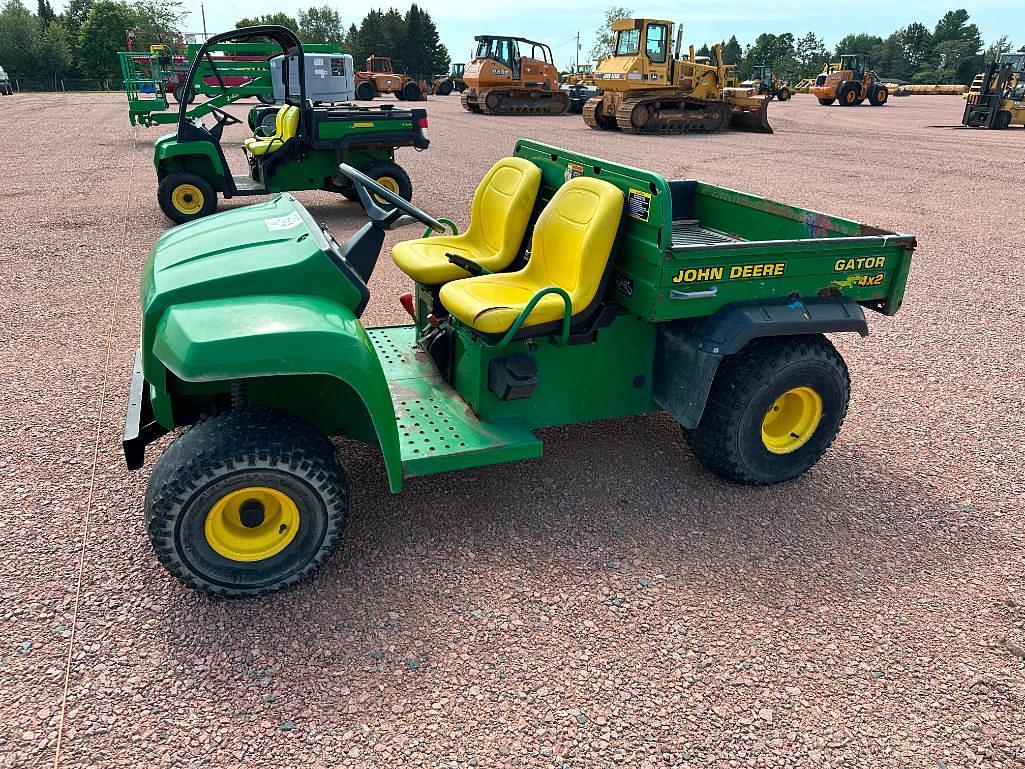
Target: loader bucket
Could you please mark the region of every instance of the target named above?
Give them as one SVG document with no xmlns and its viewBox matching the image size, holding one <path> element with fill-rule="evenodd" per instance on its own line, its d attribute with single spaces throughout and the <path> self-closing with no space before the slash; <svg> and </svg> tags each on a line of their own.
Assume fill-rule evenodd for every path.
<svg viewBox="0 0 1025 769">
<path fill-rule="evenodd" d="M 736 130 L 763 133 L 774 133 L 768 122 L 767 113 L 769 102 L 768 96 L 748 95 L 744 93 L 728 93 L 731 91 L 743 89 L 725 89 L 724 98 L 730 107 L 731 115 L 730 127 Z"/>
</svg>

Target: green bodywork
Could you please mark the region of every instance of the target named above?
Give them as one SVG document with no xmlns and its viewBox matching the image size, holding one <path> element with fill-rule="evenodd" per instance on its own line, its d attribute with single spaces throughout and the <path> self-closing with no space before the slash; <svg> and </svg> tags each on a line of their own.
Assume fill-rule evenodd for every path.
<svg viewBox="0 0 1025 769">
<path fill-rule="evenodd" d="M 169 173 L 185 171 L 195 173 L 206 179 L 216 191 L 228 197 L 234 194 L 265 194 L 277 192 L 324 189 L 331 178 L 337 175 L 338 164 L 344 162 L 356 168 L 363 168 L 375 161 L 393 161 L 397 146 L 412 146 L 417 136 L 417 130 L 408 114 L 388 112 L 349 105 L 333 108 L 314 108 L 336 119 L 319 119 L 313 127 L 314 135 L 298 158 L 276 165 L 274 172 L 259 189 L 248 185 L 234 191 L 229 186 L 230 170 L 226 168 L 216 144 L 206 141 L 179 141 L 175 132 L 157 138 L 154 144 L 153 162 L 160 180 Z M 259 117 L 278 107 L 255 107 L 251 111 L 256 117 L 249 122 L 259 124 Z"/>
<path fill-rule="evenodd" d="M 661 176 L 521 140 L 515 152 L 541 167 L 545 200 L 571 175 L 597 175 L 634 195 L 606 297 L 620 308 L 598 329 L 568 340 L 560 334 L 497 343 L 483 339 L 453 318 L 452 370 L 443 376 L 417 342 L 432 301 L 427 289 L 416 286 L 414 325 L 365 330 L 359 320 L 367 295 L 361 281 L 345 274 L 320 228 L 289 195 L 170 229 L 158 241 L 142 275 L 142 366 L 155 419 L 168 430 L 228 407 L 232 380 L 247 380 L 250 400 L 300 416 L 330 435 L 343 434 L 381 447 L 392 491 L 402 490 L 402 478 L 540 456 L 541 443 L 532 430 L 660 410 L 653 396 L 658 328 L 661 321 L 707 316 L 736 301 L 845 296 L 871 309 L 890 314 L 899 308 L 915 239 L 697 182 L 667 182 Z M 537 388 L 529 397 L 502 401 L 488 384 L 493 361 L 524 352 L 537 362 Z M 881 276 L 879 285 L 863 286 L 861 276 Z M 696 237 L 713 243 L 682 245 L 683 239 Z M 750 276 L 759 264 L 773 276 Z"/>
<path fill-rule="evenodd" d="M 215 58 L 216 70 L 205 60 L 201 62 L 194 81 L 196 93 L 208 99 L 188 109 L 188 119 L 199 119 L 211 113 L 211 107 L 223 108 L 241 99 L 273 96 L 269 59 L 282 53 L 277 46 L 257 43 L 222 43 L 211 50 Z M 202 48 L 202 44 L 188 44 L 186 61 L 169 63 L 158 53 L 118 52 L 123 85 L 128 100 L 130 124 L 148 127 L 155 125 L 170 125 L 178 122 L 178 108 L 172 109 L 167 97 L 167 84 L 174 81 L 179 73 L 184 80 L 194 58 Z M 342 55 L 337 47 L 329 44 L 303 44 L 304 52 Z M 230 60 L 223 56 L 262 57 L 252 60 Z M 226 83 L 237 83 L 222 89 L 216 79 L 218 74 Z"/>
</svg>

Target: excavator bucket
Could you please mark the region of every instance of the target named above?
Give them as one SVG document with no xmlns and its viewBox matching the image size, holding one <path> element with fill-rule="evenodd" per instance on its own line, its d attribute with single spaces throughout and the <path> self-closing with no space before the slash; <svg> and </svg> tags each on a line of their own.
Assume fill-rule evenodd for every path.
<svg viewBox="0 0 1025 769">
<path fill-rule="evenodd" d="M 768 96 L 755 94 L 753 89 L 726 88 L 724 92 L 724 98 L 730 108 L 731 116 L 730 127 L 736 130 L 763 133 L 774 133 L 768 122 L 767 111 L 770 100 Z"/>
</svg>

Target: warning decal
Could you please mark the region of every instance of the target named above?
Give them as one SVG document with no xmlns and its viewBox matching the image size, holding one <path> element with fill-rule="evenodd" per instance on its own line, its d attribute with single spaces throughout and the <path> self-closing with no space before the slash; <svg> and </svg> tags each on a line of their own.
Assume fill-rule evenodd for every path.
<svg viewBox="0 0 1025 769">
<path fill-rule="evenodd" d="M 652 195 L 649 193 L 630 188 L 628 198 L 628 217 L 647 222 L 649 218 L 650 205 Z"/>
</svg>

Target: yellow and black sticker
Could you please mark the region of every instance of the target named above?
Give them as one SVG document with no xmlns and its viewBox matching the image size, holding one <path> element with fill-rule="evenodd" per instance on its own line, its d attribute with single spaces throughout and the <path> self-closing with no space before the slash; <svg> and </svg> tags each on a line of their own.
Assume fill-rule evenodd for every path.
<svg viewBox="0 0 1025 769">
<path fill-rule="evenodd" d="M 644 222 L 648 222 L 652 195 L 650 193 L 630 188 L 628 198 L 628 216 Z"/>
<path fill-rule="evenodd" d="M 353 122 L 351 127 L 358 128 L 370 128 L 375 127 L 375 122 Z"/>
<path fill-rule="evenodd" d="M 833 285 L 842 288 L 869 287 L 877 287 L 882 285 L 885 278 L 885 273 L 878 273 L 874 275 L 850 275 L 846 276 L 841 280 L 836 280 L 832 281 Z"/>
<path fill-rule="evenodd" d="M 860 270 L 882 269 L 885 264 L 886 256 L 870 256 L 868 257 L 847 258 L 837 259 L 834 264 L 834 271 L 843 272 L 847 271 Z"/>
<path fill-rule="evenodd" d="M 720 281 L 724 279 L 731 280 L 745 280 L 759 278 L 772 278 L 785 276 L 786 262 L 771 262 L 738 265 L 689 268 L 682 269 L 672 278 L 672 282 L 677 284 L 686 283 L 700 283 Z"/>
<path fill-rule="evenodd" d="M 568 165 L 564 175 L 565 180 L 568 181 L 573 178 L 584 176 L 584 168 L 582 164 L 571 162 Z"/>
</svg>

